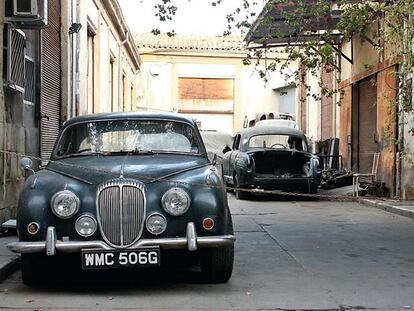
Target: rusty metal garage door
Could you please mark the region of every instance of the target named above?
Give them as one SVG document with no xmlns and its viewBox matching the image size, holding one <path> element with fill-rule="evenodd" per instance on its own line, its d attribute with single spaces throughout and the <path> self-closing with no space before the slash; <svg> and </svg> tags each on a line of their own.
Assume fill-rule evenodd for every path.
<svg viewBox="0 0 414 311">
<path fill-rule="evenodd" d="M 377 151 L 376 135 L 377 121 L 377 94 L 376 77 L 372 77 L 367 79 L 363 80 L 358 83 L 358 103 L 359 101 L 358 110 L 358 147 L 358 166 L 359 172 L 366 173 L 371 172 L 374 153 Z"/>
<path fill-rule="evenodd" d="M 334 114 L 333 105 L 333 100 L 332 96 L 322 96 L 321 101 L 321 140 L 324 141 L 333 137 L 333 112 Z M 322 83 L 325 88 L 329 91 L 333 89 L 333 83 L 334 75 L 333 71 L 328 71 L 324 69 L 322 71 Z"/>
<path fill-rule="evenodd" d="M 60 0 L 48 1 L 48 19 L 49 27 L 42 30 L 41 37 L 41 91 L 40 100 L 41 106 L 40 110 L 41 114 L 41 134 L 40 132 L 41 141 L 40 154 L 43 159 L 49 158 L 59 131 L 61 118 L 61 67 L 60 12 Z"/>
</svg>

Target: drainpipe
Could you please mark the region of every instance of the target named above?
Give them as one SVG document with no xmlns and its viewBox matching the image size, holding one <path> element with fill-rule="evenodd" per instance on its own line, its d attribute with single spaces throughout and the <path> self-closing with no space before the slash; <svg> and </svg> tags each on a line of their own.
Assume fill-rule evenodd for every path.
<svg viewBox="0 0 414 311">
<path fill-rule="evenodd" d="M 2 147 L 3 153 L 2 152 L 3 171 L 2 175 L 3 189 L 3 195 L 2 200 L 5 201 L 6 199 L 6 181 L 7 167 L 7 163 L 6 158 L 7 154 L 5 153 L 7 145 L 6 142 L 6 129 L 7 131 L 6 122 L 6 103 L 4 91 L 3 83 L 0 83 L 0 105 L 2 105 L 2 108 L 3 112 L 1 118 L 2 118 L 3 134 L 3 143 Z M 5 7 L 3 2 L 0 6 L 0 14 L 2 14 L 0 18 L 0 19 L 4 22 L 4 14 Z M 3 41 L 3 32 L 5 26 L 6 28 L 5 22 L 0 25 L 1 36 L 0 34 L 1 41 L 2 39 Z M 3 64 L 0 67 L 4 66 L 7 64 Z M 1 54 L 2 58 L 3 54 Z M 4 53 L 4 51 L 1 52 Z"/>
<path fill-rule="evenodd" d="M 7 200 L 6 199 L 6 177 L 7 171 L 6 173 L 7 168 L 6 164 L 7 164 L 6 158 L 7 154 L 3 152 L 3 201 Z M 6 115 L 4 112 L 3 117 L 3 151 L 6 151 L 6 131 L 7 130 L 6 123 Z M 5 99 L 4 94 L 1 94 L 0 96 L 2 96 L 3 97 L 1 103 L 4 107 L 5 109 Z"/>
<path fill-rule="evenodd" d="M 81 113 L 80 100 L 80 52 L 81 34 L 77 32 L 76 37 L 76 46 L 75 69 L 75 104 L 73 108 L 74 108 L 74 117 L 76 114 L 76 112 Z M 76 7 L 76 21 L 77 23 L 81 23 L 80 18 L 81 14 L 80 10 L 81 0 L 77 0 Z"/>
<path fill-rule="evenodd" d="M 123 85 L 122 84 L 122 67 L 121 48 L 128 42 L 129 38 L 129 33 L 127 30 L 124 35 L 125 37 L 125 39 L 123 40 L 119 46 L 119 49 L 118 53 L 119 57 L 118 74 L 118 108 L 120 108 L 119 105 L 120 104 L 122 100 L 123 94 L 124 89 L 121 89 Z M 123 105 L 122 110 L 123 112 L 125 103 L 123 101 L 122 103 Z"/>
<path fill-rule="evenodd" d="M 69 119 L 75 116 L 76 109 L 75 108 L 75 84 L 76 76 L 75 72 L 76 60 L 75 36 L 71 34 L 70 39 L 70 50 L 69 73 L 69 77 L 68 86 L 69 84 L 68 93 L 68 119 Z M 77 4 L 77 0 L 71 0 L 71 13 L 70 24 L 73 24 L 76 20 Z"/>
</svg>

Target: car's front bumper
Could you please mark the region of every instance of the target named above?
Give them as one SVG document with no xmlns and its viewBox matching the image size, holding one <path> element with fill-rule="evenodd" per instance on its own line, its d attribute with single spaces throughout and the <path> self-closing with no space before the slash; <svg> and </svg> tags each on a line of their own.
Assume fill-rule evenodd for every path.
<svg viewBox="0 0 414 311">
<path fill-rule="evenodd" d="M 55 227 L 48 227 L 45 241 L 31 242 L 17 242 L 9 243 L 8 247 L 11 251 L 24 254 L 27 253 L 46 253 L 46 255 L 51 256 L 55 255 L 57 252 L 62 253 L 74 253 L 79 252 L 83 249 L 97 249 L 108 250 L 115 249 L 103 241 L 83 241 L 57 240 L 56 235 Z M 235 242 L 235 236 L 233 235 L 210 236 L 198 237 L 195 228 L 194 223 L 188 223 L 187 228 L 186 237 L 150 239 L 145 239 L 139 240 L 133 245 L 128 248 L 130 250 L 151 246 L 158 246 L 162 249 L 186 249 L 190 251 L 195 251 L 199 248 L 204 248 L 219 247 L 231 245 Z"/>
</svg>

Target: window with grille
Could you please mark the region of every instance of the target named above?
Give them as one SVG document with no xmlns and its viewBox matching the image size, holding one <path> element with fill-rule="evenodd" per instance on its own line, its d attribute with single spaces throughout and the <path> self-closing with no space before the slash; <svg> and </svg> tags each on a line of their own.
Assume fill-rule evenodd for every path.
<svg viewBox="0 0 414 311">
<path fill-rule="evenodd" d="M 20 30 L 9 27 L 8 29 L 7 44 L 7 68 L 6 75 L 7 85 L 15 90 L 20 92 L 24 92 L 25 78 L 25 34 Z"/>
<path fill-rule="evenodd" d="M 24 100 L 26 104 L 32 104 L 32 106 L 35 102 L 36 91 L 35 88 L 36 87 L 35 80 L 35 64 L 33 60 L 26 56 L 25 61 L 25 85 Z"/>
</svg>

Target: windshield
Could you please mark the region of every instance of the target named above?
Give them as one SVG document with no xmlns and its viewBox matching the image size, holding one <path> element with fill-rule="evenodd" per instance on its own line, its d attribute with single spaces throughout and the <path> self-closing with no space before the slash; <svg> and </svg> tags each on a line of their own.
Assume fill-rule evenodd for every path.
<svg viewBox="0 0 414 311">
<path fill-rule="evenodd" d="M 179 153 L 198 154 L 202 152 L 199 141 L 192 126 L 187 124 L 178 122 L 157 120 L 117 120 L 115 121 L 103 121 L 75 124 L 64 131 L 56 147 L 54 154 L 55 157 L 68 157 L 76 155 L 123 153 L 136 152 L 158 152 Z"/>
<path fill-rule="evenodd" d="M 306 141 L 299 137 L 286 135 L 271 134 L 269 135 L 261 135 L 255 136 L 250 138 L 248 146 L 250 148 L 259 148 L 290 149 L 294 149 L 300 151 L 307 151 L 307 146 Z"/>
</svg>

